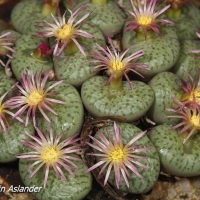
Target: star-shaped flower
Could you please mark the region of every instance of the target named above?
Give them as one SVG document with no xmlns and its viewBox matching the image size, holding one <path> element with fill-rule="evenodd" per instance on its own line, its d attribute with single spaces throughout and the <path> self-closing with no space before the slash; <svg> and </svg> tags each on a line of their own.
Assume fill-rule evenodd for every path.
<svg viewBox="0 0 200 200">
<path fill-rule="evenodd" d="M 30 174 L 29 178 L 31 178 L 44 166 L 44 189 L 47 183 L 49 171 L 53 169 L 58 179 L 62 179 L 66 181 L 67 180 L 63 172 L 63 169 L 70 173 L 74 178 L 73 170 L 78 167 L 73 161 L 83 161 L 79 158 L 72 155 L 72 153 L 79 153 L 81 149 L 79 144 L 76 143 L 81 139 L 74 136 L 72 136 L 61 142 L 60 141 L 64 133 L 57 135 L 54 139 L 52 129 L 52 127 L 45 135 L 35 126 L 38 136 L 34 136 L 25 131 L 25 133 L 33 140 L 26 140 L 24 143 L 25 146 L 29 147 L 29 149 L 34 149 L 29 151 L 21 154 L 22 155 L 17 155 L 17 158 L 25 159 L 30 160 L 30 166 L 24 171 L 27 172 L 30 170 L 34 169 Z"/>
<path fill-rule="evenodd" d="M 96 44 L 100 52 L 101 53 L 94 52 L 90 54 L 95 58 L 91 62 L 99 64 L 92 69 L 97 70 L 106 70 L 107 74 L 110 76 L 108 80 L 105 85 L 109 84 L 113 79 L 121 79 L 124 75 L 127 80 L 130 86 L 131 87 L 132 87 L 130 83 L 129 77 L 127 75 L 128 72 L 131 71 L 137 74 L 142 77 L 143 77 L 140 73 L 135 70 L 136 69 L 148 70 L 147 66 L 132 61 L 135 59 L 143 56 L 144 55 L 142 51 L 143 50 L 136 51 L 138 52 L 133 53 L 129 56 L 125 57 L 127 53 L 129 50 L 129 48 L 123 52 L 119 54 L 116 50 L 112 41 L 109 37 L 108 40 L 111 46 L 111 50 L 108 46 L 104 48 Z"/>
<path fill-rule="evenodd" d="M 65 104 L 67 103 L 57 99 L 49 98 L 52 96 L 56 96 L 56 92 L 49 92 L 50 90 L 63 82 L 63 80 L 54 83 L 48 87 L 46 87 L 46 83 L 48 79 L 50 71 L 50 70 L 45 73 L 43 80 L 41 80 L 42 72 L 34 74 L 33 73 L 32 71 L 25 73 L 27 74 L 22 74 L 21 85 L 21 87 L 18 83 L 19 92 L 23 95 L 19 96 L 15 96 L 8 100 L 7 102 L 10 108 L 14 109 L 15 108 L 19 108 L 19 110 L 14 114 L 13 118 L 15 118 L 19 116 L 27 110 L 27 114 L 25 122 L 25 125 L 29 124 L 28 123 L 29 117 L 32 115 L 34 126 L 36 126 L 36 111 L 39 110 L 44 117 L 49 123 L 51 122 L 49 118 L 45 113 L 45 109 L 56 115 L 58 114 L 51 108 L 54 106 L 54 103 Z M 29 75 L 30 72 L 30 77 Z"/>
<path fill-rule="evenodd" d="M 131 21 L 126 27 L 126 31 L 134 30 L 139 31 L 143 31 L 144 33 L 145 39 L 147 35 L 147 31 L 151 29 L 159 35 L 161 26 L 156 23 L 173 24 L 175 24 L 174 23 L 168 20 L 162 19 L 158 19 L 157 17 L 167 10 L 170 6 L 170 5 L 165 6 L 165 7 L 158 11 L 155 11 L 156 5 L 156 0 L 149 0 L 151 1 L 144 0 L 144 4 L 142 5 L 140 1 L 141 0 L 137 0 L 138 8 L 135 6 L 132 0 L 130 0 L 130 3 L 132 7 L 133 11 L 128 10 L 128 9 L 125 8 L 123 9 L 133 17 L 129 19 L 127 19 L 127 21 Z"/>
<path fill-rule="evenodd" d="M 184 106 L 184 104 L 178 100 L 176 99 L 174 99 L 174 103 L 179 107 L 176 109 L 172 109 L 168 108 L 167 111 L 169 111 L 175 113 L 175 115 L 169 116 L 166 117 L 171 118 L 176 118 L 180 119 L 180 123 L 179 123 L 172 127 L 172 129 L 176 129 L 180 127 L 182 127 L 182 128 L 179 132 L 179 134 L 187 133 L 187 137 L 184 139 L 183 144 L 193 135 L 199 131 L 200 129 L 200 117 L 199 108 L 197 104 L 190 104 L 190 106 Z"/>
<path fill-rule="evenodd" d="M 100 176 L 105 169 L 106 171 L 104 182 L 104 186 L 107 183 L 110 173 L 112 169 L 114 170 L 116 186 L 119 190 L 120 181 L 122 175 L 124 179 L 127 186 L 128 187 L 129 187 L 129 183 L 128 179 L 131 179 L 130 175 L 129 170 L 136 174 L 138 177 L 142 178 L 142 176 L 136 166 L 143 167 L 141 168 L 148 169 L 148 167 L 138 161 L 140 159 L 147 159 L 146 157 L 137 155 L 137 153 L 142 152 L 144 152 L 152 149 L 151 147 L 145 148 L 139 148 L 139 145 L 133 145 L 133 143 L 145 135 L 146 131 L 142 132 L 133 138 L 131 141 L 124 145 L 122 141 L 122 135 L 117 123 L 114 122 L 113 131 L 113 139 L 112 139 L 108 136 L 106 136 L 100 129 L 97 133 L 99 139 L 97 139 L 91 135 L 89 136 L 93 142 L 94 143 L 90 143 L 88 142 L 86 143 L 98 152 L 92 153 L 88 153 L 88 155 L 99 157 L 100 157 L 100 159 L 96 164 L 89 168 L 86 172 L 92 171 L 94 169 L 102 165 L 103 165 L 99 173 Z"/>
<path fill-rule="evenodd" d="M 82 24 L 85 19 L 89 17 L 90 13 L 86 14 L 77 21 L 75 20 L 87 9 L 87 5 L 85 6 L 83 5 L 74 12 L 68 9 L 68 12 L 69 10 L 71 16 L 69 18 L 66 23 L 66 21 L 65 17 L 66 11 L 63 16 L 64 17 L 58 17 L 58 20 L 52 13 L 51 15 L 55 23 L 50 23 L 44 20 L 44 23 L 48 25 L 48 27 L 39 26 L 39 27 L 44 30 L 40 32 L 37 34 L 38 37 L 55 38 L 56 43 L 54 49 L 53 54 L 57 56 L 64 50 L 69 43 L 74 42 L 75 44 L 84 56 L 86 56 L 86 55 L 83 49 L 77 40 L 79 37 L 94 38 L 94 36 L 85 31 L 80 29 Z"/>
</svg>

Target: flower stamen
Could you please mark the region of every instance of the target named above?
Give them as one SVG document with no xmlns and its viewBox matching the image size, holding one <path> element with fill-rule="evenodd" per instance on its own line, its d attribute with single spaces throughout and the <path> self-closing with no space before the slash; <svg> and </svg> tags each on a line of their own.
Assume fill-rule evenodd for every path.
<svg viewBox="0 0 200 200">
<path fill-rule="evenodd" d="M 43 100 L 45 96 L 43 95 L 45 94 L 42 94 L 37 91 L 33 91 L 33 93 L 32 91 L 28 97 L 27 95 L 25 102 L 26 100 L 26 103 L 30 106 L 38 106 L 38 104 L 40 104 Z"/>
<path fill-rule="evenodd" d="M 154 19 L 151 17 L 142 16 L 137 19 L 138 24 L 140 24 L 142 26 L 148 26 L 152 23 Z"/>
<path fill-rule="evenodd" d="M 53 165 L 54 163 L 58 162 L 58 160 L 60 157 L 60 151 L 58 150 L 59 149 L 53 146 L 44 146 L 43 148 L 42 146 L 41 153 L 40 157 L 43 162 L 49 165 Z"/>
<path fill-rule="evenodd" d="M 124 69 L 124 63 L 119 60 L 115 59 L 116 60 L 111 61 L 111 68 L 114 69 L 112 70 L 116 72 L 121 71 Z"/>
<path fill-rule="evenodd" d="M 190 123 L 195 127 L 199 129 L 200 127 L 200 118 L 199 114 L 195 114 L 197 115 L 192 115 L 190 119 Z"/>
<path fill-rule="evenodd" d="M 74 34 L 74 30 L 71 24 L 67 24 L 65 25 L 61 28 L 57 29 L 57 31 L 55 33 L 55 37 L 62 40 L 69 40 L 72 35 Z"/>
<path fill-rule="evenodd" d="M 108 153 L 108 156 L 111 162 L 116 163 L 123 162 L 126 158 L 126 156 L 127 158 L 126 153 L 123 148 L 119 147 L 114 148 L 113 151 L 112 149 L 110 153 Z"/>
</svg>

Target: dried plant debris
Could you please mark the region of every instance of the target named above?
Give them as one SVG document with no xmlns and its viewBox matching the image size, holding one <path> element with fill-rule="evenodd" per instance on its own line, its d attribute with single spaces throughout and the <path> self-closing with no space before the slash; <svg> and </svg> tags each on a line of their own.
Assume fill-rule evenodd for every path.
<svg viewBox="0 0 200 200">
<path fill-rule="evenodd" d="M 3 168 L 1 165 L 0 172 L 0 199 L 3 200 L 36 200 L 30 193 L 24 192 L 15 192 L 14 189 L 16 189 L 20 187 L 25 187 L 20 178 L 19 173 L 17 168 L 11 168 L 3 165 Z"/>
</svg>

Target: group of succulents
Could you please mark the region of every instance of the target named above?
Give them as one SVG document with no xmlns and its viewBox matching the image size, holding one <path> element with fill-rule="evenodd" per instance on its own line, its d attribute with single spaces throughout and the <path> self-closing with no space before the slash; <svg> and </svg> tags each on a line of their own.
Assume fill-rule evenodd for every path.
<svg viewBox="0 0 200 200">
<path fill-rule="evenodd" d="M 199 132 L 200 128 L 200 60 L 198 56 L 200 52 L 200 22 L 200 11 L 191 1 L 185 0 L 86 0 L 22 0 L 12 9 L 11 18 L 14 30 L 6 30 L 1 33 L 0 40 L 0 63 L 1 67 L 0 76 L 0 163 L 8 163 L 19 159 L 19 172 L 22 180 L 27 187 L 35 186 L 44 188 L 40 191 L 32 194 L 39 200 L 54 199 L 84 199 L 92 188 L 92 178 L 104 177 L 103 186 L 110 184 L 113 190 L 124 192 L 118 194 L 143 194 L 149 191 L 156 182 L 161 171 L 177 176 L 187 177 L 200 175 L 200 148 L 198 144 L 200 140 Z M 115 119 L 109 124 L 89 132 L 86 140 L 82 137 L 83 133 L 82 127 L 87 125 L 86 118 L 91 120 L 106 119 Z M 95 163 L 91 166 L 86 157 L 92 157 Z M 5 73 L 9 68 L 13 72 L 11 77 Z M 98 176 L 92 175 L 93 170 L 98 170 Z M 148 123 L 148 130 L 144 130 L 146 126 Z M 90 151 L 85 153 L 86 147 Z"/>
</svg>

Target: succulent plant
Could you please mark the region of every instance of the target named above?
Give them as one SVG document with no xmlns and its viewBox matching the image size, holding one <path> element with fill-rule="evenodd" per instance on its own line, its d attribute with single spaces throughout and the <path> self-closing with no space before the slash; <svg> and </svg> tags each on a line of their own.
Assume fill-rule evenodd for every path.
<svg viewBox="0 0 200 200">
<path fill-rule="evenodd" d="M 5 30 L 0 36 L 0 104 L 0 163 L 6 163 L 19 159 L 19 172 L 24 185 L 29 188 L 34 185 L 41 189 L 32 193 L 38 200 L 57 199 L 91 199 L 96 192 L 97 182 L 114 199 L 139 199 L 143 194 L 155 189 L 160 172 L 164 172 L 170 175 L 187 177 L 200 175 L 199 145 L 200 113 L 200 81 L 199 56 L 200 18 L 199 9 L 187 0 L 131 0 L 127 1 L 119 0 L 31 0 L 19 2 L 12 11 L 11 20 L 15 30 Z"/>
<path fill-rule="evenodd" d="M 55 138 L 53 135 L 52 128 L 44 134 L 36 127 L 37 132 L 39 136 L 31 136 L 27 131 L 26 133 L 31 140 L 26 140 L 24 144 L 28 149 L 26 150 L 28 151 L 16 156 L 21 159 L 19 165 L 21 175 L 24 182 L 27 186 L 33 185 L 43 186 L 43 190 L 40 191 L 36 196 L 40 199 L 54 199 L 60 195 L 60 190 L 61 192 L 63 183 L 65 187 L 65 195 L 63 192 L 61 199 L 71 198 L 82 199 L 86 195 L 91 186 L 91 177 L 89 173 L 83 177 L 79 177 L 79 173 L 86 167 L 80 158 L 76 155 L 80 150 L 80 144 L 75 144 L 81 139 L 74 136 L 70 137 L 64 140 L 61 140 L 63 133 L 58 135 Z M 77 183 L 79 180 L 79 184 L 75 190 L 71 189 L 70 188 L 72 184 Z M 39 178 L 43 173 L 44 180 L 42 184 Z M 57 186 L 55 186 L 52 180 L 56 181 Z M 60 187 L 59 191 L 55 189 Z M 28 174 L 29 178 L 26 178 Z M 72 177 L 70 179 L 69 175 Z M 44 171 L 41 169 L 44 168 Z M 80 168 L 80 170 L 77 169 Z"/>
<path fill-rule="evenodd" d="M 139 119 L 143 115 L 147 112 L 154 100 L 154 95 L 152 89 L 146 84 L 142 82 L 138 81 L 130 81 L 126 74 L 130 71 L 135 72 L 135 68 L 146 69 L 148 68 L 144 65 L 132 61 L 135 59 L 142 56 L 143 54 L 141 50 L 134 53 L 129 56 L 125 56 L 128 50 L 119 54 L 115 49 L 111 41 L 111 49 L 98 46 L 100 53 L 92 53 L 94 60 L 91 61 L 97 64 L 97 66 L 93 68 L 97 70 L 105 69 L 110 78 L 108 78 L 101 76 L 95 76 L 84 82 L 81 89 L 81 96 L 84 104 L 86 108 L 92 115 L 96 117 L 109 116 L 121 116 L 124 118 L 123 121 L 131 121 Z M 124 75 L 127 81 L 121 81 Z"/>
<path fill-rule="evenodd" d="M 132 125 L 123 123 L 124 124 L 118 124 L 114 122 L 113 126 L 108 126 L 104 128 L 99 129 L 93 138 L 93 136 L 89 135 L 91 142 L 87 142 L 88 145 L 92 147 L 94 152 L 87 154 L 90 156 L 95 156 L 97 161 L 95 165 L 91 166 L 87 171 L 88 172 L 93 170 L 98 167 L 99 169 L 99 177 L 102 173 L 105 176 L 104 181 L 104 186 L 108 182 L 115 187 L 125 192 L 136 193 L 145 193 L 151 188 L 154 181 L 158 175 L 159 169 L 159 161 L 157 153 L 149 140 L 145 135 L 146 131 L 141 132 L 138 128 Z M 144 180 L 147 184 L 143 184 Z M 151 183 L 148 181 L 151 180 Z"/>
</svg>

